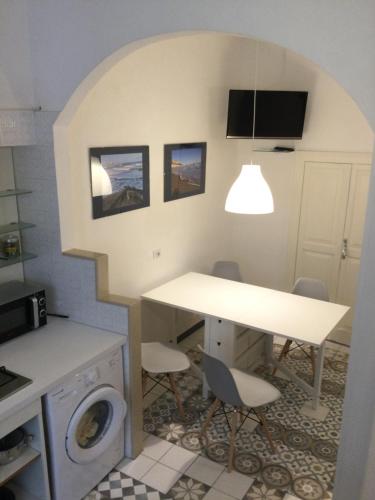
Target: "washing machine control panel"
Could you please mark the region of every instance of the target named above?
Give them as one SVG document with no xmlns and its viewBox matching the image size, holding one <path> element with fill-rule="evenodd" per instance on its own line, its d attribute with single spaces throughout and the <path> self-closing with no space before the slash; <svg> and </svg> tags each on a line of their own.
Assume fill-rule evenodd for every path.
<svg viewBox="0 0 375 500">
<path fill-rule="evenodd" d="M 107 374 L 113 370 L 116 366 L 122 362 L 122 355 L 121 350 L 116 350 L 110 357 L 100 362 L 96 366 L 92 366 L 76 373 L 67 382 L 63 383 L 55 388 L 51 395 L 52 399 L 61 403 L 76 397 L 80 398 L 82 393 L 87 393 L 87 390 L 91 390 L 100 383 L 100 379 L 106 379 Z"/>
<path fill-rule="evenodd" d="M 100 371 L 98 367 L 95 367 L 83 373 L 83 382 L 85 387 L 88 387 L 95 384 L 95 383 L 100 377 Z"/>
</svg>

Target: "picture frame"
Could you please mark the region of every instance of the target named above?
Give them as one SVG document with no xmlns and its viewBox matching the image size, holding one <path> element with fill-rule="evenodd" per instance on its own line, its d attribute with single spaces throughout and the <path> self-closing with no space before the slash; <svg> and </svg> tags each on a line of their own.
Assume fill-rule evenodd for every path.
<svg viewBox="0 0 375 500">
<path fill-rule="evenodd" d="M 164 145 L 164 201 L 166 202 L 205 193 L 206 158 L 207 142 L 197 142 L 195 143 L 169 144 Z"/>
<path fill-rule="evenodd" d="M 89 157 L 92 203 L 92 218 L 96 219 L 146 207 L 150 205 L 149 182 L 149 146 L 117 146 L 115 147 L 99 147 L 89 148 Z"/>
</svg>

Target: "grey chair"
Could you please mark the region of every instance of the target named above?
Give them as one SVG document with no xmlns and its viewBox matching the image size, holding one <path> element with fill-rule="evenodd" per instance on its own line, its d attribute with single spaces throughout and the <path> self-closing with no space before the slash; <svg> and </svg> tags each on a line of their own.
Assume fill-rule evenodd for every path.
<svg viewBox="0 0 375 500">
<path fill-rule="evenodd" d="M 230 280 L 242 282 L 243 280 L 240 272 L 238 263 L 233 261 L 215 261 L 211 274 L 213 276 L 214 276 Z"/>
<path fill-rule="evenodd" d="M 292 293 L 297 295 L 329 302 L 329 296 L 327 287 L 323 281 L 316 279 L 304 277 L 300 277 L 295 282 Z M 315 351 L 313 346 L 310 346 L 310 353 L 306 352 L 303 344 L 296 344 L 296 346 L 292 347 L 293 341 L 291 340 L 287 340 L 284 345 L 279 357 L 280 363 L 293 349 L 300 348 L 307 357 L 310 358 L 312 367 L 313 379 L 315 376 Z M 277 367 L 273 371 L 273 375 L 277 372 Z"/>
<path fill-rule="evenodd" d="M 263 413 L 260 407 L 270 404 L 280 397 L 280 393 L 277 388 L 262 379 L 234 368 L 228 368 L 222 361 L 207 354 L 201 349 L 203 353 L 203 367 L 207 382 L 216 399 L 209 409 L 207 417 L 202 427 L 201 434 L 202 438 L 205 434 L 210 422 L 221 405 L 226 416 L 229 412 L 225 410 L 224 403 L 233 407 L 230 427 L 231 435 L 230 440 L 228 462 L 228 471 L 231 472 L 233 465 L 235 438 L 238 428 L 238 417 L 240 414 L 243 418 L 241 425 L 246 418 L 252 413 L 257 417 L 257 420 L 263 427 L 273 453 L 276 452 L 274 444 Z"/>
</svg>

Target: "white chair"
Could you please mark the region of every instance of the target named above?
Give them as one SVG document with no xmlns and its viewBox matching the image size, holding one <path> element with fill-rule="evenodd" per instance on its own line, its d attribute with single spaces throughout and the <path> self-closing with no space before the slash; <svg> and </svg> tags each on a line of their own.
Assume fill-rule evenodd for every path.
<svg viewBox="0 0 375 500">
<path fill-rule="evenodd" d="M 174 376 L 174 374 L 188 369 L 190 366 L 189 358 L 185 354 L 178 350 L 170 344 L 165 344 L 158 342 L 153 342 L 149 343 L 142 343 L 141 348 L 142 382 L 143 396 L 149 393 L 156 385 L 160 385 L 174 393 L 178 409 L 181 417 L 185 416 L 183 405 L 179 394 Z M 168 376 L 171 388 L 164 386 L 160 379 L 155 378 L 150 374 Z M 146 393 L 146 383 L 148 377 L 155 383 Z"/>
<path fill-rule="evenodd" d="M 233 465 L 235 438 L 238 426 L 238 415 L 241 415 L 244 419 L 249 418 L 250 413 L 254 413 L 260 423 L 263 427 L 273 453 L 276 453 L 275 447 L 264 416 L 260 407 L 271 403 L 278 399 L 281 395 L 277 388 L 262 379 L 233 368 L 228 368 L 222 361 L 207 354 L 203 351 L 203 367 L 208 384 L 216 399 L 209 409 L 207 417 L 202 427 L 201 434 L 202 438 L 205 434 L 211 420 L 221 404 L 223 408 L 223 414 L 228 414 L 224 407 L 224 403 L 233 406 L 233 413 L 230 426 L 231 435 L 230 440 L 228 462 L 228 471 L 231 472 Z M 247 413 L 241 413 L 244 408 Z"/>
<path fill-rule="evenodd" d="M 327 287 L 323 281 L 316 279 L 301 277 L 295 281 L 292 293 L 298 295 L 324 301 L 329 301 L 329 296 Z M 288 355 L 289 352 L 299 347 L 307 357 L 310 358 L 312 367 L 313 378 L 315 378 L 315 351 L 313 346 L 310 346 L 310 353 L 307 353 L 304 349 L 302 344 L 298 344 L 294 347 L 292 347 L 293 340 L 287 340 L 284 345 L 279 357 L 279 362 Z M 277 372 L 277 367 L 273 371 L 273 375 Z"/>
<path fill-rule="evenodd" d="M 233 261 L 215 261 L 211 274 L 213 276 L 214 276 L 230 280 L 242 282 L 243 280 L 240 272 L 238 263 Z"/>
</svg>

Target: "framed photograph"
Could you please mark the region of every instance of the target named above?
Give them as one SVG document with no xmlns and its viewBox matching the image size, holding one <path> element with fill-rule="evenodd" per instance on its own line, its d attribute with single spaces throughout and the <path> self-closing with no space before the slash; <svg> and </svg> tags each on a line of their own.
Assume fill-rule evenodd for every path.
<svg viewBox="0 0 375 500">
<path fill-rule="evenodd" d="M 206 143 L 188 143 L 186 144 L 169 144 L 164 146 L 164 201 L 169 201 L 204 193 L 205 189 L 206 148 Z"/>
<path fill-rule="evenodd" d="M 92 214 L 94 219 L 109 216 L 136 209 L 149 206 L 150 202 L 149 189 L 149 146 L 125 146 L 123 147 L 105 147 L 89 149 L 91 183 L 92 201 Z"/>
</svg>

